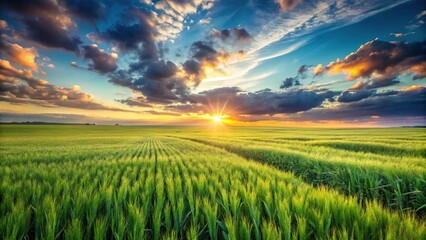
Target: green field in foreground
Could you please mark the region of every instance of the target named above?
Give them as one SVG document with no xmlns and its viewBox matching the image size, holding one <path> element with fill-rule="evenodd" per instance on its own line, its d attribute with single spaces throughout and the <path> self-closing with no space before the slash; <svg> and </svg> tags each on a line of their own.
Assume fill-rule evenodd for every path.
<svg viewBox="0 0 426 240">
<path fill-rule="evenodd" d="M 213 129 L 198 127 L 71 126 L 0 125 L 0 239 L 256 239 L 426 239 L 426 190 L 425 129 L 295 129 L 273 128 L 229 128 Z"/>
</svg>

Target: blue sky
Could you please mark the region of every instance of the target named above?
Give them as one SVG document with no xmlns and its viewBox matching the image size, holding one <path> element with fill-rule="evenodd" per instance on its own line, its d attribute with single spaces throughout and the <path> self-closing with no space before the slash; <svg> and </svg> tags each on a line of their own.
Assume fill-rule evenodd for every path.
<svg viewBox="0 0 426 240">
<path fill-rule="evenodd" d="M 49 121 L 145 124 L 198 124 L 208 121 L 212 116 L 221 115 L 227 124 L 242 125 L 269 125 L 292 126 L 301 123 L 307 126 L 378 126 L 425 125 L 426 34 L 425 30 L 426 8 L 424 1 L 353 1 L 345 0 L 323 1 L 302 0 L 250 1 L 213 0 L 103 1 L 38 0 L 31 2 L 16 1 L 2 1 L 0 29 L 1 36 L 0 75 L 1 79 L 0 106 L 2 121 L 12 121 L 25 119 Z M 413 111 L 406 111 L 407 105 Z"/>
</svg>

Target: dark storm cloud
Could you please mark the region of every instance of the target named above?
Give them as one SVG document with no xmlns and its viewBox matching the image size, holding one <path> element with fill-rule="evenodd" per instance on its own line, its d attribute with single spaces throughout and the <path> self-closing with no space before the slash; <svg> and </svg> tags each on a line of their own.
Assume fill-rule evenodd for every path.
<svg viewBox="0 0 426 240">
<path fill-rule="evenodd" d="M 60 14 L 69 13 L 77 17 L 90 21 L 94 21 L 100 19 L 105 16 L 106 11 L 106 7 L 101 1 L 93 0 L 61 0 L 57 1 L 47 0 L 33 0 L 29 1 L 25 0 L 5 0 L 0 3 L 4 6 L 16 12 L 25 16 L 39 16 L 43 14 Z"/>
<path fill-rule="evenodd" d="M 178 69 L 178 68 L 173 62 L 169 61 L 159 60 L 161 61 L 153 62 L 152 64 L 148 65 L 144 75 L 144 77 L 153 80 L 161 81 L 175 76 Z"/>
<path fill-rule="evenodd" d="M 284 80 L 280 86 L 281 89 L 289 88 L 295 86 L 299 86 L 301 85 L 297 77 L 289 77 Z"/>
<path fill-rule="evenodd" d="M 146 97 L 145 101 L 157 103 L 168 104 L 175 102 L 185 102 L 188 94 L 190 94 L 192 88 L 197 86 L 205 75 L 205 67 L 215 68 L 220 64 L 225 62 L 234 55 L 243 54 L 239 52 L 233 53 L 221 52 L 217 51 L 209 42 L 197 41 L 192 44 L 189 51 L 190 58 L 181 65 L 183 66 L 178 66 L 172 62 L 159 59 L 157 54 L 151 56 L 139 55 L 138 61 L 129 64 L 129 69 L 125 70 L 119 70 L 109 75 L 110 79 L 109 81 L 117 85 L 124 86 L 141 93 Z M 143 44 L 138 50 L 139 53 L 146 51 Z M 155 53 L 158 53 L 158 47 L 148 48 L 153 49 Z M 128 103 L 126 100 L 121 103 Z"/>
<path fill-rule="evenodd" d="M 142 64 L 140 69 L 124 70 L 119 70 L 109 75 L 110 77 L 110 82 L 116 85 L 130 88 L 143 94 L 146 98 L 146 102 L 166 103 L 170 103 L 174 101 L 179 101 L 183 95 L 189 92 L 189 88 L 186 83 L 185 79 L 175 76 L 178 68 L 175 64 L 169 61 L 160 60 Z M 127 103 L 125 100 L 121 103 Z"/>
<path fill-rule="evenodd" d="M 158 34 L 156 29 L 157 19 L 152 12 L 146 10 L 130 8 L 128 14 L 122 17 L 120 24 L 118 23 L 101 34 L 104 39 L 112 42 L 118 46 L 122 51 L 131 51 L 137 54 L 137 61 L 130 63 L 128 69 L 121 69 L 109 74 L 109 81 L 113 84 L 129 88 L 137 92 L 143 93 L 144 100 L 138 99 L 138 104 L 146 105 L 150 102 L 161 103 L 170 103 L 174 101 L 179 101 L 182 95 L 189 91 L 189 87 L 187 86 L 186 79 L 177 76 L 178 67 L 173 62 L 160 59 L 166 49 L 162 46 L 157 45 L 156 40 Z M 132 99 L 119 100 L 119 102 L 133 106 L 137 103 Z M 130 24 L 125 23 L 130 21 Z"/>
<path fill-rule="evenodd" d="M 118 86 L 127 87 L 131 88 L 132 85 L 134 80 L 132 76 L 128 71 L 120 69 L 110 74 L 109 75 L 109 82 L 113 84 Z"/>
<path fill-rule="evenodd" d="M 183 68 L 188 75 L 192 78 L 196 85 L 198 85 L 203 77 L 205 77 L 204 65 L 215 66 L 219 61 L 219 57 L 220 55 L 208 42 L 198 41 L 191 44 L 190 51 L 191 58 L 183 63 Z"/>
<path fill-rule="evenodd" d="M 310 66 L 304 65 L 303 65 L 299 67 L 298 71 L 298 75 L 302 75 L 306 74 L 306 73 L 308 70 Z"/>
<path fill-rule="evenodd" d="M 411 87 L 401 91 L 390 91 L 381 93 L 373 94 L 369 97 L 356 101 L 342 103 L 335 107 L 329 108 L 315 109 L 296 116 L 297 115 L 292 116 L 291 120 L 311 120 L 315 121 L 320 120 L 340 120 L 357 119 L 374 116 L 385 117 L 426 117 L 426 87 Z"/>
<path fill-rule="evenodd" d="M 189 89 L 183 79 L 173 77 L 165 80 L 161 81 L 146 79 L 141 79 L 141 83 L 136 83 L 139 85 L 137 89 L 146 96 L 149 101 L 157 103 L 171 103 L 180 101 L 185 94 L 189 92 Z"/>
<path fill-rule="evenodd" d="M 75 27 L 70 16 L 67 14 L 66 9 L 58 1 L 40 0 L 28 1 L 16 0 L 12 1 L 2 1 L 0 4 L 4 7 L 11 10 L 15 13 L 19 15 L 18 19 L 22 21 L 24 28 L 16 33 L 26 39 L 27 39 L 35 42 L 45 47 L 58 48 L 74 52 L 79 52 L 79 46 L 82 42 L 78 36 L 72 35 L 72 31 Z"/>
<path fill-rule="evenodd" d="M 72 36 L 68 30 L 57 24 L 57 20 L 55 18 L 48 16 L 41 16 L 33 18 L 27 18 L 22 21 L 26 27 L 23 31 L 22 34 L 23 37 L 29 40 L 34 41 L 46 47 L 57 48 L 61 48 L 68 51 L 77 52 L 79 51 L 79 46 L 82 42 L 78 36 Z"/>
<path fill-rule="evenodd" d="M 126 11 L 126 15 L 122 18 L 121 22 L 117 23 L 113 26 L 109 28 L 104 32 L 101 33 L 101 37 L 108 41 L 110 41 L 114 43 L 123 51 L 135 50 L 138 49 L 140 44 L 144 44 L 143 49 L 151 48 L 155 48 L 150 51 L 156 51 L 155 39 L 158 35 L 155 26 L 157 25 L 156 18 L 153 12 L 143 9 L 139 9 L 131 8 Z M 131 24 L 127 24 L 128 21 Z"/>
<path fill-rule="evenodd" d="M 201 74 L 202 73 L 202 69 L 201 63 L 197 62 L 199 61 L 191 60 L 187 60 L 183 65 L 185 72 L 191 75 L 197 75 L 197 76 Z"/>
<path fill-rule="evenodd" d="M 329 91 L 316 92 L 316 91 L 299 90 L 280 92 L 273 91 L 269 89 L 253 92 L 246 92 L 237 87 L 224 87 L 202 92 L 197 94 L 192 94 L 187 96 L 188 101 L 192 104 L 184 104 L 177 107 L 169 106 L 169 109 L 183 110 L 195 110 L 200 111 L 200 106 L 204 106 L 204 113 L 211 113 L 212 109 L 208 109 L 210 105 L 226 105 L 226 109 L 236 115 L 256 115 L 269 114 L 271 115 L 283 113 L 295 113 L 309 110 L 313 108 L 321 106 L 325 100 L 333 98 L 336 93 Z"/>
<path fill-rule="evenodd" d="M 60 6 L 56 1 L 48 0 L 34 0 L 30 1 L 24 0 L 4 0 L 0 2 L 1 5 L 10 9 L 18 13 L 25 15 L 37 15 L 44 12 L 49 12 L 47 13 L 55 12 L 59 12 L 60 10 Z"/>
<path fill-rule="evenodd" d="M 244 28 L 228 28 L 230 29 L 226 29 L 220 30 L 214 29 L 210 32 L 210 36 L 214 39 L 217 39 L 226 42 L 228 41 L 234 43 L 246 43 L 250 41 L 252 37 L 251 36 Z"/>
<path fill-rule="evenodd" d="M 287 88 L 300 86 L 302 85 L 300 81 L 304 79 L 306 79 L 306 73 L 308 70 L 310 66 L 304 65 L 303 65 L 299 67 L 297 74 L 295 77 L 289 77 L 284 80 L 280 86 L 280 89 L 285 89 Z"/>
<path fill-rule="evenodd" d="M 375 39 L 363 45 L 355 52 L 347 56 L 342 60 L 338 60 L 329 64 L 327 68 L 328 73 L 335 74 L 342 73 L 347 74 L 349 80 L 353 80 L 361 78 L 369 79 L 373 82 L 372 86 L 376 85 L 376 87 L 387 86 L 394 84 L 398 76 L 402 74 L 413 74 L 413 80 L 426 78 L 426 41 L 420 42 L 388 42 Z"/>
<path fill-rule="evenodd" d="M 75 16 L 88 21 L 93 22 L 97 20 L 101 19 L 105 16 L 106 12 L 106 7 L 101 1 L 93 0 L 65 0 L 63 1 L 62 1 L 70 13 Z"/>
<path fill-rule="evenodd" d="M 189 92 L 189 88 L 183 79 L 172 75 L 171 76 L 166 74 L 157 76 L 153 69 L 150 73 L 151 77 L 155 76 L 157 78 L 149 78 L 144 75 L 139 78 L 125 71 L 119 71 L 111 75 L 109 81 L 116 85 L 127 87 L 142 94 L 147 98 L 143 100 L 148 104 L 151 102 L 156 103 L 170 103 L 182 100 L 182 96 Z M 127 104 L 127 101 L 119 101 L 122 103 Z M 148 67 L 148 69 L 152 69 L 152 67 Z"/>
<path fill-rule="evenodd" d="M 208 67 L 216 69 L 219 64 L 225 64 L 230 58 L 239 56 L 244 55 L 244 51 L 238 51 L 231 53 L 226 52 L 222 51 L 220 52 L 216 50 L 213 46 L 211 42 L 201 41 L 195 41 L 191 46 L 189 51 L 191 56 L 189 60 L 185 61 L 183 65 L 183 68 L 188 76 L 187 77 L 197 86 L 205 75 L 205 68 Z"/>
<path fill-rule="evenodd" d="M 359 91 L 344 91 L 337 99 L 338 102 L 354 102 L 359 101 L 363 99 L 367 98 L 375 94 L 375 91 L 371 90 L 361 90 Z"/>
<path fill-rule="evenodd" d="M 375 81 L 371 80 L 369 80 L 362 82 L 358 82 L 353 86 L 349 89 L 352 90 L 364 90 L 373 89 L 395 85 L 399 83 L 400 83 L 400 81 L 396 79 L 376 79 Z"/>
<path fill-rule="evenodd" d="M 109 29 L 101 35 L 102 37 L 107 40 L 114 42 L 122 51 L 132 50 L 137 49 L 139 44 L 151 33 L 145 29 L 139 24 L 125 25 L 118 23 L 114 27 Z"/>
<path fill-rule="evenodd" d="M 89 69 L 95 70 L 103 74 L 108 73 L 114 71 L 117 67 L 117 58 L 118 58 L 117 54 L 112 53 L 112 54 L 108 53 L 101 49 L 99 49 L 97 45 L 85 45 L 87 46 L 83 46 L 83 57 L 86 59 L 90 60 L 89 67 Z"/>
<path fill-rule="evenodd" d="M 218 57 L 218 52 L 207 42 L 199 41 L 193 42 L 190 48 L 190 52 L 192 53 L 192 58 L 193 58 L 200 62 L 216 62 Z"/>
</svg>

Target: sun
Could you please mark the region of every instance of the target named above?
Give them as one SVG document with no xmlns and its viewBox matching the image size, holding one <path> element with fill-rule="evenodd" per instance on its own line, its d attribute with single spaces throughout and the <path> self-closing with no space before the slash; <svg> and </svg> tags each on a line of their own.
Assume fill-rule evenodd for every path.
<svg viewBox="0 0 426 240">
<path fill-rule="evenodd" d="M 212 118 L 213 122 L 216 124 L 218 124 L 222 122 L 223 116 L 218 115 L 214 115 Z"/>
</svg>

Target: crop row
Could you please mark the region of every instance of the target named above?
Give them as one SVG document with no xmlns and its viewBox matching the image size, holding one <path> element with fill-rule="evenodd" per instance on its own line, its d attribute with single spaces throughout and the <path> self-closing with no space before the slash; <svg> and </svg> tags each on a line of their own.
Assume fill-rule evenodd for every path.
<svg viewBox="0 0 426 240">
<path fill-rule="evenodd" d="M 186 138 L 190 140 L 222 148 L 246 158 L 271 165 L 283 170 L 291 172 L 300 177 L 305 181 L 311 183 L 316 186 L 325 185 L 332 187 L 347 195 L 353 195 L 363 199 L 375 199 L 389 207 L 398 209 L 402 211 L 415 211 L 418 216 L 423 216 L 426 212 L 426 176 L 425 161 L 421 158 L 407 158 L 384 156 L 380 156 L 369 154 L 364 155 L 364 152 L 335 149 L 322 146 L 314 146 L 310 143 L 291 142 L 286 141 L 277 143 L 273 141 L 267 142 L 248 140 L 243 140 L 220 138 Z M 337 146 L 344 144 L 337 142 Z"/>
</svg>

